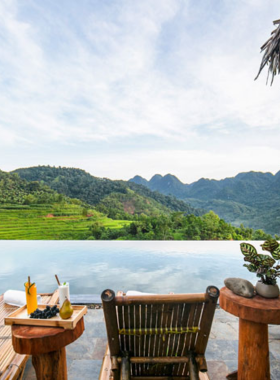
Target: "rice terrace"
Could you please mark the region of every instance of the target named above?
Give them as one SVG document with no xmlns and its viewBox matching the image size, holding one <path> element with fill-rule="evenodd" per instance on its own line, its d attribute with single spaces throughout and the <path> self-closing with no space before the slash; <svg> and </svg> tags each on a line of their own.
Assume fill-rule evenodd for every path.
<svg viewBox="0 0 280 380">
<path fill-rule="evenodd" d="M 105 228 L 118 229 L 130 223 L 129 221 L 123 221 L 113 220 L 102 215 L 96 211 L 86 210 L 86 215 L 83 215 L 84 210 L 81 206 L 75 205 L 60 206 L 58 207 L 51 205 L 29 205 L 31 206 L 18 205 L 2 206 L 0 208 L 0 239 L 5 240 L 21 239 L 22 240 L 35 240 L 72 239 L 83 240 L 88 238 L 90 234 L 90 228 L 94 222 L 98 221 Z"/>
</svg>

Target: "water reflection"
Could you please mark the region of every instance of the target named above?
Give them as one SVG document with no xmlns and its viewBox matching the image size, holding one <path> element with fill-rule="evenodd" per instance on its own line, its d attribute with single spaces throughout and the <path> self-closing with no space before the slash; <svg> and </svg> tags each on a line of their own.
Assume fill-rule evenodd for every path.
<svg viewBox="0 0 280 380">
<path fill-rule="evenodd" d="M 29 274 L 34 281 L 36 281 L 39 292 L 51 292 L 56 288 L 55 273 L 59 275 L 60 281 L 70 281 L 71 293 L 100 293 L 104 289 L 109 287 L 115 290 L 134 290 L 164 293 L 172 291 L 177 292 L 203 292 L 209 284 L 213 284 L 219 287 L 223 286 L 223 279 L 227 277 L 242 277 L 256 283 L 255 276 L 243 268 L 243 258 L 239 248 L 239 242 L 124 242 L 118 241 L 112 242 L 80 241 L 0 241 L 0 294 L 8 289 L 23 289 L 23 284 Z"/>
</svg>

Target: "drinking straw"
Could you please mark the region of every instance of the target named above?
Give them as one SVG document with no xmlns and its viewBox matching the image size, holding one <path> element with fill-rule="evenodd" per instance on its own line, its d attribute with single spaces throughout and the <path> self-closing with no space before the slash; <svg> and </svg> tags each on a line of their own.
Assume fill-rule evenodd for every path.
<svg viewBox="0 0 280 380">
<path fill-rule="evenodd" d="M 55 273 L 55 277 L 59 286 L 61 285 L 57 275 Z"/>
</svg>

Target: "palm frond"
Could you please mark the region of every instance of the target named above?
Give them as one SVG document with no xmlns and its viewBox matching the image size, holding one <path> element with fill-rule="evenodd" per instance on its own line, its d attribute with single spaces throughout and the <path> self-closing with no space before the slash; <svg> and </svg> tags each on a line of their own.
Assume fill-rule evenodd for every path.
<svg viewBox="0 0 280 380">
<path fill-rule="evenodd" d="M 279 26 L 271 32 L 271 36 L 261 48 L 261 52 L 265 51 L 260 65 L 259 71 L 255 79 L 256 80 L 265 66 L 268 65 L 268 71 L 267 82 L 268 82 L 270 72 L 272 76 L 271 81 L 271 86 L 276 75 L 280 73 L 280 19 L 274 21 L 273 24 Z"/>
</svg>

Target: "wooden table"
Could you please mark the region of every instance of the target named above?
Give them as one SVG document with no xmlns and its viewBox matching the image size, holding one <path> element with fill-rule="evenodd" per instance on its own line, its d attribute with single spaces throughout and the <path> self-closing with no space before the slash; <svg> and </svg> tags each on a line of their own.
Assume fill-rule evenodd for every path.
<svg viewBox="0 0 280 380">
<path fill-rule="evenodd" d="M 65 346 L 69 345 L 81 336 L 84 330 L 84 319 L 81 317 L 74 330 L 67 330 L 61 327 L 43 327 L 19 325 L 12 325 L 12 341 L 15 352 L 19 354 L 25 354 L 32 355 L 32 362 L 36 372 L 37 380 L 67 380 L 67 367 Z"/>
<path fill-rule="evenodd" d="M 225 287 L 220 290 L 219 304 L 221 308 L 239 318 L 239 337 L 238 360 L 238 371 L 234 374 L 227 375 L 229 379 L 236 379 L 238 374 L 238 380 L 270 380 L 269 352 L 268 339 L 268 324 L 280 324 L 280 298 L 272 299 L 267 299 L 257 295 L 251 299 L 242 297 L 235 294 L 230 290 Z"/>
</svg>

